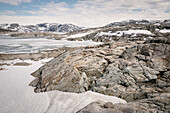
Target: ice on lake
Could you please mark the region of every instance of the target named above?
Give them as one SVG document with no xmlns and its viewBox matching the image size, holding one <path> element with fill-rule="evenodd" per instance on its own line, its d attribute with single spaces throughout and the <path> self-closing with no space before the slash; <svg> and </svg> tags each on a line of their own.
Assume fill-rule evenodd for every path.
<svg viewBox="0 0 170 113">
<path fill-rule="evenodd" d="M 103 44 L 99 42 L 87 41 L 74 41 L 60 40 L 48 39 L 44 37 L 34 37 L 22 38 L 16 37 L 4 36 L 0 36 L 0 53 L 18 53 L 35 52 L 45 50 L 58 49 L 56 48 L 65 47 L 83 47 L 96 45 L 101 44 Z"/>
</svg>

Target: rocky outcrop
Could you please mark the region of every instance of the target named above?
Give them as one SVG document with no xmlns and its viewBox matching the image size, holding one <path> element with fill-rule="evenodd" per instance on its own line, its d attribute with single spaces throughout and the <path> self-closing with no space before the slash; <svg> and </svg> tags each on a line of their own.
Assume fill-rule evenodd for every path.
<svg viewBox="0 0 170 113">
<path fill-rule="evenodd" d="M 137 102 L 130 102 L 126 104 L 112 104 L 111 102 L 107 102 L 99 101 L 93 102 L 88 105 L 77 112 L 78 113 L 169 113 L 169 108 L 170 102 L 169 100 L 170 94 L 165 93 L 167 94 L 162 94 L 155 96 L 157 95 L 152 95 L 152 99 L 151 97 L 147 97 L 150 99 L 143 99 Z"/>
<path fill-rule="evenodd" d="M 98 77 L 100 78 L 103 74 L 106 68 L 109 64 L 109 63 L 113 62 L 116 57 L 117 59 L 122 52 L 123 52 L 124 48 L 124 47 L 121 48 L 120 46 L 130 46 L 130 44 L 129 43 L 125 44 L 121 43 L 118 43 L 111 47 L 111 45 L 107 45 L 107 44 L 100 47 L 94 48 L 89 48 L 89 47 L 72 50 L 67 51 L 60 55 L 56 58 L 49 62 L 31 75 L 37 78 L 30 85 L 34 86 L 36 87 L 35 92 L 45 91 L 57 89 L 58 90 L 72 92 L 82 92 L 86 91 L 90 89 L 91 79 L 94 79 L 94 77 Z M 109 49 L 108 50 L 109 47 L 113 49 Z M 118 48 L 116 49 L 113 48 Z"/>
<path fill-rule="evenodd" d="M 119 59 L 116 59 L 113 63 L 109 64 L 107 68 L 106 67 L 105 72 L 102 77 L 96 80 L 96 84 L 94 84 L 92 89 L 97 92 L 103 93 L 106 94 L 113 95 L 126 99 L 127 101 L 131 101 L 146 98 L 149 94 L 163 92 L 167 92 L 170 86 L 169 81 L 167 74 L 168 72 L 169 74 L 170 64 L 170 45 L 165 43 L 147 43 L 147 42 L 144 44 L 140 44 L 136 46 L 134 46 L 128 49 L 123 52 Z"/>
<path fill-rule="evenodd" d="M 78 111 L 77 113 L 151 113 L 155 112 L 152 110 L 146 109 L 148 108 L 143 107 L 133 104 L 133 106 L 129 104 L 114 104 L 114 105 L 110 102 L 104 103 L 106 102 L 100 101 L 95 101 L 97 102 L 93 102 L 84 108 Z"/>
<path fill-rule="evenodd" d="M 38 70 L 32 74 L 36 79 L 29 84 L 35 88 L 35 92 L 42 92 L 52 90 L 58 90 L 68 92 L 74 92 L 79 93 L 84 92 L 90 90 L 108 95 L 115 96 L 119 97 L 133 103 L 128 103 L 133 107 L 134 105 L 138 105 L 146 107 L 148 104 L 150 109 L 163 112 L 169 112 L 170 74 L 170 51 L 169 38 L 160 38 L 162 39 L 149 40 L 144 43 L 139 43 L 135 42 L 131 43 L 114 43 L 94 48 L 84 48 L 67 51 L 60 55 L 43 66 Z M 130 104 L 136 103 L 136 104 L 132 105 Z"/>
<path fill-rule="evenodd" d="M 141 26 L 139 27 L 144 26 L 147 28 L 149 28 L 151 29 L 149 30 L 158 28 L 161 29 L 165 29 L 163 28 L 168 29 L 170 28 L 170 22 L 169 24 L 170 19 L 162 21 L 156 20 L 150 21 L 146 20 L 142 19 L 144 20 L 131 20 L 118 22 L 114 22 L 106 25 L 107 26 L 103 26 L 107 28 L 108 27 L 123 26 L 123 27 L 126 26 L 124 27 L 129 26 Z"/>
</svg>

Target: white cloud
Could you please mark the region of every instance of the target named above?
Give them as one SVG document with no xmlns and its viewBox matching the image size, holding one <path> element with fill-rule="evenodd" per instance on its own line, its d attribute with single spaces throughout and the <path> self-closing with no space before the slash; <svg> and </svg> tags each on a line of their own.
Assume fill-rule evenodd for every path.
<svg viewBox="0 0 170 113">
<path fill-rule="evenodd" d="M 0 2 L 12 5 L 17 5 L 23 2 L 31 2 L 31 0 L 0 0 Z"/>
<path fill-rule="evenodd" d="M 15 15 L 17 13 L 13 11 L 4 10 L 6 11 L 0 12 L 0 15 Z"/>
<path fill-rule="evenodd" d="M 5 21 L 7 21 L 12 22 L 14 19 L 23 24 L 27 24 L 29 22 L 33 24 L 43 22 L 49 22 L 68 23 L 72 23 L 81 26 L 87 26 L 85 27 L 94 26 L 102 26 L 114 21 L 120 21 L 130 19 L 165 19 L 170 18 L 170 14 L 163 12 L 170 8 L 170 4 L 169 0 L 153 0 L 151 1 L 145 0 L 97 0 L 86 0 L 82 1 L 79 1 L 71 7 L 67 4 L 64 2 L 58 3 L 52 2 L 48 3 L 43 6 L 39 6 L 39 10 L 30 11 L 26 11 L 24 12 L 30 13 L 34 16 L 13 16 L 13 18 L 8 16 L 8 18 L 4 16 L 0 18 L 0 22 Z M 137 10 L 139 9 L 141 11 L 134 11 L 132 10 Z"/>
</svg>

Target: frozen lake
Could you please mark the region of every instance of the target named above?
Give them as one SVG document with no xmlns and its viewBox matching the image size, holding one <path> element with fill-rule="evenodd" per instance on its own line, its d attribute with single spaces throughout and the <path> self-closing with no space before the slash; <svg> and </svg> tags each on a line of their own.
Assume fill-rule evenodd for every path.
<svg viewBox="0 0 170 113">
<path fill-rule="evenodd" d="M 32 37 L 24 38 L 15 37 L 5 36 L 0 36 L 0 53 L 20 53 L 31 52 L 35 52 L 45 50 L 49 50 L 58 48 L 63 47 L 83 47 L 97 45 L 102 43 L 97 42 L 87 41 L 72 41 L 62 40 L 58 40 L 43 38 Z"/>
</svg>

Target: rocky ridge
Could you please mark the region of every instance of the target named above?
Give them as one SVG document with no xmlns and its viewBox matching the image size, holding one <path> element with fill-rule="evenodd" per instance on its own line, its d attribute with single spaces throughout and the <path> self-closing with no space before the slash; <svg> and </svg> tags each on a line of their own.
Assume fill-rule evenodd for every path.
<svg viewBox="0 0 170 113">
<path fill-rule="evenodd" d="M 92 40 L 98 42 L 102 42 L 121 41 L 125 40 L 132 41 L 144 41 L 151 38 L 159 37 L 163 37 L 167 35 L 169 33 L 162 33 L 161 30 L 168 29 L 170 29 L 170 20 L 159 21 L 157 20 L 153 21 L 145 20 L 128 20 L 130 21 L 114 22 L 102 27 L 97 28 L 93 28 L 83 29 L 80 27 L 70 24 L 47 23 L 43 23 L 35 25 L 31 25 L 23 26 L 16 23 L 12 24 L 1 24 L 0 27 L 2 29 L 10 30 L 14 32 L 9 32 L 9 35 L 13 37 L 47 37 L 51 39 L 58 39 L 56 40 L 64 39 L 73 41 L 80 40 L 78 41 L 88 40 Z M 146 32 L 151 32 L 150 34 L 146 33 L 140 33 L 135 32 L 135 30 L 137 31 L 142 30 L 140 31 L 144 30 Z M 70 38 L 74 35 L 78 35 L 76 37 Z M 87 35 L 80 35 L 78 34 L 83 34 L 83 33 Z M 129 31 L 134 29 L 134 32 Z M 5 33 L 6 35 L 6 32 L 2 33 L 4 34 Z"/>
<path fill-rule="evenodd" d="M 121 106 L 130 108 L 130 107 L 134 108 L 138 106 L 145 108 L 146 113 L 150 111 L 155 112 L 163 112 L 167 113 L 170 112 L 169 106 L 170 104 L 170 95 L 169 97 L 170 85 L 170 64 L 170 42 L 169 37 L 159 38 L 151 39 L 144 42 L 130 42 L 132 43 L 119 42 L 107 44 L 92 48 L 83 48 L 72 50 L 66 51 L 40 68 L 40 69 L 33 73 L 32 74 L 36 79 L 29 84 L 35 88 L 35 92 L 41 92 L 53 90 L 58 90 L 68 92 L 74 92 L 79 93 L 84 92 L 90 90 L 108 95 L 113 95 L 119 97 L 128 101 L 129 103 Z"/>
<path fill-rule="evenodd" d="M 150 39 L 158 37 L 165 37 L 169 35 L 169 31 L 164 33 L 160 31 L 165 30 L 169 30 L 170 28 L 169 20 L 159 21 L 138 20 L 128 20 L 130 21 L 115 22 L 107 25 L 103 27 L 91 29 L 88 29 L 80 31 L 71 34 L 57 35 L 59 36 L 50 37 L 48 38 L 60 39 L 64 38 L 65 39 L 73 41 L 79 40 L 80 41 L 87 40 L 91 40 L 97 42 L 107 42 L 105 43 L 116 41 L 145 41 L 148 39 Z M 87 34 L 83 36 L 80 34 L 85 34 L 83 33 L 87 33 Z M 72 38 L 69 38 L 76 35 L 77 33 L 77 36 Z M 92 33 L 89 33 L 90 32 Z"/>
<path fill-rule="evenodd" d="M 0 24 L 0 28 L 6 30 L 8 30 L 18 32 L 25 32 L 23 33 L 32 32 L 53 32 L 62 33 L 66 33 L 78 31 L 82 30 L 81 28 L 75 25 L 71 24 L 67 24 L 51 23 L 43 23 L 35 25 L 20 25 L 17 23 L 13 23 L 11 24 Z"/>
<path fill-rule="evenodd" d="M 170 27 L 169 20 L 164 20 L 163 22 L 159 21 L 149 21 L 145 20 L 144 22 L 141 20 L 128 20 L 130 21 L 116 22 L 112 23 L 105 26 L 101 28 L 95 32 L 90 34 L 83 37 L 81 37 L 81 39 L 86 40 L 90 40 L 103 42 L 118 41 L 144 41 L 151 38 L 161 37 L 165 37 L 169 35 L 169 33 L 161 33 L 160 31 L 164 29 L 170 29 Z M 138 33 L 133 32 L 131 33 L 126 33 L 131 31 L 130 30 L 138 31 L 143 30 L 146 32 L 150 31 L 153 34 L 140 33 L 140 32 Z M 103 35 L 99 35 L 99 34 L 104 33 Z M 113 34 L 115 35 L 110 35 Z"/>
<path fill-rule="evenodd" d="M 130 20 L 119 22 L 115 22 L 108 24 L 105 26 L 103 27 L 110 27 L 117 26 L 121 26 L 136 25 L 155 25 L 155 27 L 161 29 L 166 28 L 164 29 L 169 29 L 170 21 L 170 19 L 164 20 L 163 21 L 157 20 L 149 20 L 151 21 L 144 19 L 140 20 L 136 20 L 130 19 Z M 163 26 L 160 26 L 161 25 Z"/>
</svg>

